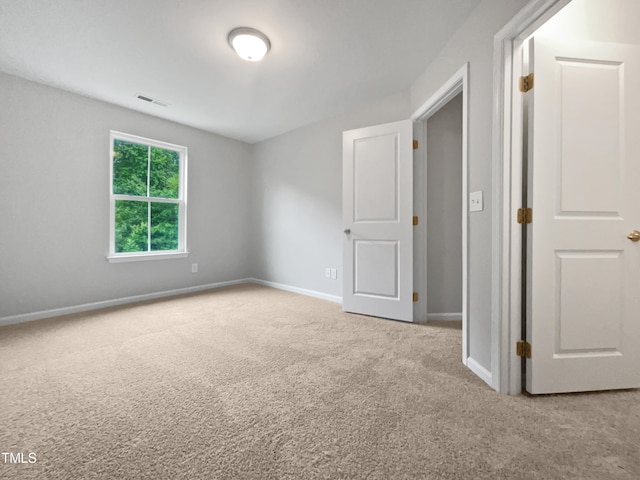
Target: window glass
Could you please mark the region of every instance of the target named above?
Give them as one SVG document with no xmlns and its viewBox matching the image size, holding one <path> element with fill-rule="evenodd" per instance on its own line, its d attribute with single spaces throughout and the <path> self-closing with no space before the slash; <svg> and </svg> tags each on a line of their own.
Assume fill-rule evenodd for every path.
<svg viewBox="0 0 640 480">
<path fill-rule="evenodd" d="M 116 200 L 116 210 L 115 212 L 116 252 L 142 252 L 148 250 L 148 203 L 144 202 L 123 200 Z"/>
<path fill-rule="evenodd" d="M 151 213 L 151 227 L 150 234 L 151 250 L 174 250 L 178 249 L 178 225 L 179 209 L 177 204 L 165 203 L 150 203 Z"/>
<path fill-rule="evenodd" d="M 150 148 L 150 188 L 149 197 L 179 198 L 179 152 L 157 148 Z"/>
<path fill-rule="evenodd" d="M 116 139 L 113 146 L 113 193 L 126 195 L 147 196 L 148 146 L 138 144 Z"/>
</svg>

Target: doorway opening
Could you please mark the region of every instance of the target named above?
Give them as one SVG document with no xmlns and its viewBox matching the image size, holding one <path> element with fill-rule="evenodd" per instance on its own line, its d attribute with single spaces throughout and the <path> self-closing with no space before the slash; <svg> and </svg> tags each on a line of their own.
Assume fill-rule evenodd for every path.
<svg viewBox="0 0 640 480">
<path fill-rule="evenodd" d="M 427 321 L 462 321 L 462 224 L 461 220 L 462 204 L 462 93 L 459 93 L 438 111 L 424 122 L 426 129 L 426 145 L 427 183 L 426 187 L 427 273 L 428 296 L 427 313 Z"/>
<path fill-rule="evenodd" d="M 414 310 L 414 321 L 421 322 L 440 320 L 462 320 L 462 362 L 490 384 L 490 373 L 469 356 L 467 299 L 468 295 L 468 170 L 467 163 L 468 73 L 469 65 L 465 64 L 428 100 L 411 116 L 414 123 L 414 136 L 422 147 L 415 151 L 414 164 L 414 209 L 420 220 L 414 239 L 414 283 L 421 298 Z"/>
</svg>

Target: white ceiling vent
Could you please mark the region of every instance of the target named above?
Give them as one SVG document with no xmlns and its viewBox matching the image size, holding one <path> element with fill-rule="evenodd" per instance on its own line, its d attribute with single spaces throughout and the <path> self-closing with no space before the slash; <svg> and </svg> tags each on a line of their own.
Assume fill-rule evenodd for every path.
<svg viewBox="0 0 640 480">
<path fill-rule="evenodd" d="M 155 104 L 163 107 L 167 107 L 168 105 L 169 104 L 165 102 L 160 100 L 149 97 L 149 96 L 138 93 L 137 92 L 136 97 L 138 99 L 146 102 Z"/>
</svg>

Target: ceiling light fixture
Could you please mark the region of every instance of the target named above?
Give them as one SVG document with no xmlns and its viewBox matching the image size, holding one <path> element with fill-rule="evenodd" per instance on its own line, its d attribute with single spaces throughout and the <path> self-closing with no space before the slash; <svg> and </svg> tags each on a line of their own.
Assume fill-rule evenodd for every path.
<svg viewBox="0 0 640 480">
<path fill-rule="evenodd" d="M 268 37 L 261 32 L 255 29 L 247 27 L 239 27 L 232 30 L 228 36 L 228 41 L 230 45 L 242 59 L 249 61 L 258 61 L 262 59 L 269 50 L 271 46 Z"/>
</svg>

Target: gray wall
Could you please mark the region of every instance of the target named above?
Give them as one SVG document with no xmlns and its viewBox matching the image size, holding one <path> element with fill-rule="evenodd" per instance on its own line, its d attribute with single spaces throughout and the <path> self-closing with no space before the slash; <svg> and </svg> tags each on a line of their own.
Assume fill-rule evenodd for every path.
<svg viewBox="0 0 640 480">
<path fill-rule="evenodd" d="M 0 318 L 5 317 L 241 278 L 250 275 L 249 198 L 251 147 L 243 143 L 0 73 L 0 232 Z M 188 248 L 191 253 L 189 258 L 112 264 L 107 262 L 109 226 L 109 129 L 188 146 Z M 191 263 L 199 263 L 199 273 L 191 274 Z"/>
<path fill-rule="evenodd" d="M 342 297 L 342 131 L 350 129 L 398 120 L 409 117 L 408 95 L 404 93 L 386 98 L 360 109 L 304 127 L 254 145 L 253 159 L 254 177 L 253 193 L 255 221 L 254 250 L 257 255 L 254 271 L 257 278 L 268 281 L 310 290 L 338 297 Z M 326 267 L 338 268 L 338 281 L 325 278 L 324 271 Z"/>
<path fill-rule="evenodd" d="M 428 313 L 462 313 L 462 223 L 461 219 L 462 205 L 462 94 L 459 94 L 427 121 L 427 279 Z"/>
</svg>

